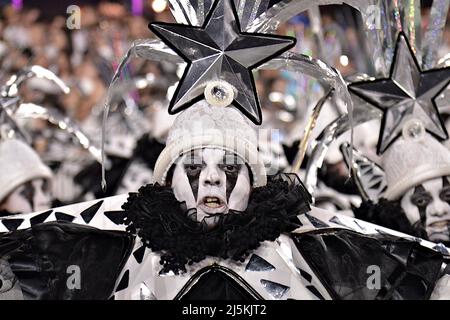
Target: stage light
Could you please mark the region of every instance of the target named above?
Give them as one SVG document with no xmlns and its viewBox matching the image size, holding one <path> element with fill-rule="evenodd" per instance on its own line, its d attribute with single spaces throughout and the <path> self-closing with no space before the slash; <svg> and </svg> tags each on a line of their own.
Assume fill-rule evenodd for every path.
<svg viewBox="0 0 450 320">
<path fill-rule="evenodd" d="M 152 9 L 157 13 L 163 12 L 167 7 L 167 1 L 165 0 L 153 0 L 152 5 Z"/>
<path fill-rule="evenodd" d="M 344 55 L 341 55 L 339 60 L 341 65 L 345 67 L 346 65 L 347 67 L 349 63 L 349 59 L 348 56 Z"/>
</svg>

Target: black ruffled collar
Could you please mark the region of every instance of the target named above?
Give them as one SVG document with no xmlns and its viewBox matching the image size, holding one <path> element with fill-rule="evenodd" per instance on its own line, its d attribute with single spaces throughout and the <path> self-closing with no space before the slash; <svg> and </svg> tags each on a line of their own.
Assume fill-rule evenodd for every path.
<svg viewBox="0 0 450 320">
<path fill-rule="evenodd" d="M 161 253 L 162 274 L 171 271 L 177 273 L 186 271 L 185 265 L 198 262 L 210 256 L 243 261 L 250 252 L 258 247 L 265 240 L 274 241 L 282 233 L 291 231 L 300 226 L 297 216 L 310 210 L 311 197 L 295 174 L 283 174 L 269 178 L 266 186 L 253 189 L 249 200 L 249 204 L 245 212 L 231 212 L 222 216 L 218 226 L 211 230 L 207 230 L 204 224 L 198 222 L 191 216 L 196 214 L 195 210 L 186 210 L 184 203 L 177 201 L 171 188 L 154 184 L 150 184 L 140 188 L 138 193 L 130 193 L 128 200 L 122 207 L 125 212 L 124 222 L 127 226 L 127 231 L 138 235 L 146 246 L 153 251 Z"/>
</svg>

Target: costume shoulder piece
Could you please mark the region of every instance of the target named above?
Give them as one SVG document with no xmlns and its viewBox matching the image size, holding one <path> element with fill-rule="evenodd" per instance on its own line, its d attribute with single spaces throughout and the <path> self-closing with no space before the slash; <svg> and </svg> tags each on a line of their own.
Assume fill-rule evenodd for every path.
<svg viewBox="0 0 450 320">
<path fill-rule="evenodd" d="M 0 219 L 0 234 L 2 234 L 18 230 L 24 230 L 39 224 L 51 222 L 71 222 L 77 224 L 94 227 L 102 230 L 121 231 L 125 231 L 125 226 L 121 224 L 123 219 L 123 215 L 121 207 L 127 198 L 127 195 L 119 195 L 102 199 L 84 202 L 52 209 L 47 211 L 24 214 L 17 214 Z"/>
<path fill-rule="evenodd" d="M 0 240 L 0 299 L 108 299 L 115 286 L 115 281 L 129 256 L 134 242 L 134 237 L 123 231 L 125 227 L 120 225 L 120 207 L 126 197 L 120 196 L 58 208 L 44 212 L 17 215 L 0 220 L 1 235 Z"/>
<path fill-rule="evenodd" d="M 449 260 L 448 252 L 444 247 L 436 244 L 343 215 L 334 215 L 314 207 L 312 211 L 300 219 L 303 225 L 292 233 L 292 238 L 297 249 L 324 284 L 333 299 L 358 300 L 389 299 L 429 299 L 437 281 L 442 275 L 442 268 Z"/>
<path fill-rule="evenodd" d="M 115 231 L 103 231 L 90 227 L 62 221 L 36 225 L 29 229 L 13 232 L 2 236 L 0 240 L 0 274 L 1 280 L 0 299 L 10 298 L 63 300 L 72 299 L 108 299 L 114 287 L 117 278 L 128 256 L 133 243 L 133 238 L 127 233 Z"/>
<path fill-rule="evenodd" d="M 418 243 L 400 238 L 376 235 L 372 236 L 363 235 L 353 231 L 341 229 L 331 230 L 292 236 L 297 248 L 308 262 L 317 275 L 327 286 L 328 291 L 334 299 L 355 300 L 370 300 L 379 299 L 410 300 L 429 299 L 436 283 L 439 278 L 444 257 L 439 253 L 424 247 Z"/>
</svg>

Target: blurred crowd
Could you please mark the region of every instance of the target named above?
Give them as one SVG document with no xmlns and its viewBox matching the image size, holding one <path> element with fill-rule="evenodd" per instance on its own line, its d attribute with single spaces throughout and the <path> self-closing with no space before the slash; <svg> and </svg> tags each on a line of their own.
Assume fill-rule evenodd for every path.
<svg viewBox="0 0 450 320">
<path fill-rule="evenodd" d="M 90 115 L 92 108 L 101 102 L 119 60 L 134 39 L 147 38 L 151 36 L 147 28 L 148 20 L 144 17 L 131 15 L 122 4 L 104 3 L 96 7 L 88 6 L 81 6 L 81 24 L 79 29 L 69 30 L 66 25 L 67 16 L 57 16 L 50 20 L 41 20 L 39 8 L 23 9 L 19 12 L 11 6 L 4 7 L 2 11 L 3 17 L 0 21 L 1 57 L 1 76 L 2 82 L 25 66 L 35 64 L 48 68 L 62 78 L 71 89 L 71 94 L 64 96 L 52 97 L 51 88 L 43 88 L 47 99 L 55 98 L 51 102 L 52 106 L 61 110 L 77 121 L 82 122 Z M 150 72 L 157 74 L 161 72 L 157 65 L 136 60 L 130 71 L 133 75 Z M 27 99 L 40 99 L 32 95 L 34 90 L 25 90 L 21 95 Z M 167 20 L 170 14 L 166 11 L 157 15 L 157 20 Z"/>
<path fill-rule="evenodd" d="M 2 66 L 0 78 L 3 83 L 8 77 L 27 65 L 36 64 L 50 69 L 63 79 L 72 90 L 69 95 L 52 97 L 51 88 L 47 88 L 47 99 L 55 98 L 51 102 L 52 106 L 65 112 L 76 121 L 83 122 L 90 116 L 93 107 L 101 102 L 116 67 L 133 40 L 153 37 L 147 26 L 150 21 L 173 21 L 173 17 L 167 8 L 161 12 L 155 12 L 149 4 L 142 16 L 132 15 L 127 4 L 107 2 L 103 2 L 96 6 L 85 5 L 81 6 L 81 24 L 79 29 L 70 30 L 66 25 L 68 16 L 61 15 L 43 19 L 39 8 L 24 8 L 20 11 L 10 6 L 4 6 L 1 13 L 0 28 L 0 61 Z M 339 21 L 349 21 L 353 14 L 349 8 L 348 12 L 341 12 L 323 16 L 323 26 L 327 29 L 325 43 L 325 61 L 335 60 L 331 65 L 337 65 L 345 75 L 365 68 L 364 59 L 358 57 L 358 49 L 357 21 L 352 25 L 339 26 Z M 317 53 L 308 20 L 305 16 L 300 16 L 279 31 L 300 36 L 297 50 L 307 54 Z M 136 59 L 128 70 L 128 76 L 132 77 L 149 72 L 166 77 L 175 76 L 175 70 L 169 70 L 162 65 Z M 259 84 L 263 97 L 269 93 L 272 87 L 288 91 L 289 75 L 283 76 L 280 84 L 278 73 L 266 72 L 260 75 Z M 33 95 L 33 90 L 25 90 L 22 95 L 27 99 L 40 99 Z M 145 105 L 147 96 L 142 92 L 139 101 Z M 342 48 L 342 43 L 347 43 L 346 48 Z"/>
</svg>

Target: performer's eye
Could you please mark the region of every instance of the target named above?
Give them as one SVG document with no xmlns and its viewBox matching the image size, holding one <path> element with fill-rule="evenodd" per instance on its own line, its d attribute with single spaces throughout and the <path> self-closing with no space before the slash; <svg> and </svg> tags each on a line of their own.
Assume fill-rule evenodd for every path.
<svg viewBox="0 0 450 320">
<path fill-rule="evenodd" d="M 444 187 L 440 193 L 440 198 L 441 200 L 446 202 L 450 202 L 450 187 L 445 187 L 445 189 Z"/>
<path fill-rule="evenodd" d="M 225 164 L 220 166 L 221 170 L 225 171 L 227 173 L 238 173 L 241 167 L 241 165 L 237 164 L 231 164 L 227 165 Z"/>
<path fill-rule="evenodd" d="M 427 191 L 426 193 L 416 194 L 411 197 L 411 202 L 415 205 L 419 207 L 425 207 L 432 202 L 432 198 L 430 194 Z"/>
<path fill-rule="evenodd" d="M 194 175 L 198 174 L 202 170 L 203 166 L 199 164 L 185 164 L 184 166 L 185 170 L 188 175 Z"/>
</svg>

